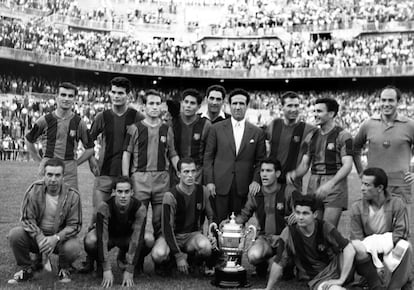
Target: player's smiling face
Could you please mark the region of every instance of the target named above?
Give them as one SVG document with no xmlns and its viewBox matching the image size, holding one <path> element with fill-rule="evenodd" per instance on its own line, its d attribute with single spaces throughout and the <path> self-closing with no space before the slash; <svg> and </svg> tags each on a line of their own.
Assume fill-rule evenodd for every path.
<svg viewBox="0 0 414 290">
<path fill-rule="evenodd" d="M 382 114 L 386 116 L 392 116 L 396 113 L 398 104 L 397 95 L 396 91 L 393 89 L 384 89 L 380 96 L 380 106 Z"/>
<path fill-rule="evenodd" d="M 299 109 L 300 103 L 299 98 L 289 98 L 289 97 L 284 99 L 284 104 L 282 110 L 285 118 L 289 121 L 294 122 L 298 117 L 299 113 Z"/>
<path fill-rule="evenodd" d="M 264 187 L 270 187 L 276 183 L 277 181 L 278 176 L 280 175 L 280 171 L 275 171 L 274 164 L 270 163 L 262 163 L 260 171 L 260 175 L 262 184 Z"/>
<path fill-rule="evenodd" d="M 321 126 L 322 126 L 328 122 L 332 117 L 333 116 L 333 112 L 328 112 L 328 110 L 326 104 L 322 103 L 317 103 L 319 104 L 315 104 L 314 108 L 314 112 L 315 124 Z"/>
<path fill-rule="evenodd" d="M 197 112 L 200 106 L 199 105 L 197 102 L 197 98 L 191 95 L 187 95 L 183 100 L 181 106 L 182 104 L 183 113 L 186 117 L 190 117 L 195 115 Z"/>
</svg>

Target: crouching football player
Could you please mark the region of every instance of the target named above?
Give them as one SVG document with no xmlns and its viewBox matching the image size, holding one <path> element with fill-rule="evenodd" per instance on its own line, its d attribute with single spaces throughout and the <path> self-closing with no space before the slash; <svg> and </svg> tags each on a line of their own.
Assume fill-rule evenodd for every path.
<svg viewBox="0 0 414 290">
<path fill-rule="evenodd" d="M 193 258 L 199 261 L 203 259 L 207 259 L 211 254 L 212 247 L 209 238 L 202 234 L 202 230 L 201 217 L 204 217 L 203 212 L 205 212 L 209 222 L 212 223 L 213 214 L 209 200 L 209 195 L 206 189 L 201 185 L 195 183 L 196 179 L 197 171 L 196 165 L 193 159 L 187 157 L 180 160 L 177 164 L 179 183 L 164 195 L 162 206 L 162 234 L 156 241 L 152 253 L 152 257 L 156 265 L 168 261 L 170 254 L 174 257 L 176 262 L 178 271 L 187 274 L 189 270 L 188 258 Z"/>
<path fill-rule="evenodd" d="M 246 203 L 240 214 L 236 218 L 236 222 L 240 224 L 244 224 L 255 214 L 259 224 L 259 236 L 247 252 L 247 257 L 249 262 L 256 266 L 256 271 L 257 275 L 265 277 L 267 273 L 268 265 L 268 260 L 276 254 L 276 244 L 280 234 L 285 227 L 288 219 L 292 212 L 293 203 L 292 200 L 292 193 L 295 197 L 302 195 L 295 190 L 295 186 L 278 183 L 278 178 L 281 173 L 281 165 L 279 161 L 274 161 L 270 159 L 266 159 L 261 163 L 260 176 L 262 185 L 261 189 L 256 195 L 250 194 Z"/>
<path fill-rule="evenodd" d="M 115 182 L 115 186 L 113 190 L 113 196 L 108 200 L 101 203 L 98 207 L 96 222 L 96 228 L 89 232 L 85 238 L 84 243 L 85 249 L 89 256 L 98 261 L 98 268 L 102 268 L 103 274 L 103 278 L 101 286 L 105 288 L 112 286 L 114 279 L 109 258 L 109 251 L 115 247 L 119 248 L 117 260 L 118 265 L 123 271 L 123 275 L 122 286 L 130 287 L 134 285 L 134 270 L 136 266 L 140 267 L 146 254 L 150 252 L 153 242 L 144 238 L 147 211 L 145 205 L 133 197 L 133 193 L 131 180 L 127 177 L 121 176 Z"/>
<path fill-rule="evenodd" d="M 315 203 L 315 199 L 311 196 L 306 195 L 294 201 L 294 210 L 296 222 L 284 229 L 278 242 L 277 253 L 271 268 L 268 283 L 266 289 L 272 289 L 282 275 L 283 269 L 291 260 L 295 265 L 298 280 L 306 280 L 310 289 L 320 290 L 325 289 L 345 289 L 344 287 L 351 279 L 352 268 L 355 255 L 355 251 L 353 245 L 339 233 L 333 225 L 327 222 L 318 220 Z"/>
</svg>

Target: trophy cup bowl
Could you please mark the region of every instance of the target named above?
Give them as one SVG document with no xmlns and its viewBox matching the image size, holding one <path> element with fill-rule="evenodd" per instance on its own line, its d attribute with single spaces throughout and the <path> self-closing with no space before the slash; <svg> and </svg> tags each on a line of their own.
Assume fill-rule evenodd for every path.
<svg viewBox="0 0 414 290">
<path fill-rule="evenodd" d="M 227 288 L 244 287 L 248 286 L 247 275 L 246 271 L 242 265 L 242 256 L 245 249 L 245 245 L 246 237 L 250 232 L 254 232 L 252 242 L 255 240 L 257 231 L 255 226 L 251 225 L 246 229 L 243 225 L 236 223 L 234 213 L 232 213 L 229 222 L 222 224 L 220 230 L 216 223 L 211 223 L 209 227 L 209 232 L 218 235 L 218 247 L 224 254 L 226 261 L 224 265 L 217 266 L 215 269 L 215 276 L 212 284 L 219 287 Z"/>
</svg>

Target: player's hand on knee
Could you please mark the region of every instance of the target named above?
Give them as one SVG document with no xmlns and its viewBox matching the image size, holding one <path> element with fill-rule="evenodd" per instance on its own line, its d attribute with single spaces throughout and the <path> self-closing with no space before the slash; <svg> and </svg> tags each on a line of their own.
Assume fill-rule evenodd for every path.
<svg viewBox="0 0 414 290">
<path fill-rule="evenodd" d="M 207 234 L 209 235 L 207 237 L 211 245 L 212 249 L 218 249 L 218 247 L 217 240 L 215 236 L 211 234 Z"/>
<path fill-rule="evenodd" d="M 101 285 L 103 288 L 107 288 L 112 287 L 113 283 L 113 278 L 114 280 L 113 274 L 111 270 L 107 270 L 103 272 L 103 279 Z"/>
<path fill-rule="evenodd" d="M 127 272 L 129 271 L 124 271 L 123 276 L 122 287 L 132 287 L 134 284 L 133 277 L 133 273 Z"/>
</svg>

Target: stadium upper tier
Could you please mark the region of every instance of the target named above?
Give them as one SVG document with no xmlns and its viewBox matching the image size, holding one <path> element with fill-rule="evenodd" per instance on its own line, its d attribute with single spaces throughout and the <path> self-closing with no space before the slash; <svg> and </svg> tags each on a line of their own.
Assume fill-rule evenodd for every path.
<svg viewBox="0 0 414 290">
<path fill-rule="evenodd" d="M 414 0 L 363 0 L 355 1 L 321 0 L 251 0 L 244 1 L 228 0 L 173 0 L 169 1 L 161 0 L 113 1 L 91 0 L 85 1 L 63 0 L 39 0 L 23 1 L 23 5 L 15 5 L 16 1 L 6 0 L 0 0 L 3 7 L 16 11 L 22 10 L 40 16 L 35 10 L 52 14 L 52 20 L 69 25 L 89 28 L 127 31 L 135 28 L 146 29 L 140 24 L 159 24 L 162 30 L 164 26 L 171 26 L 172 31 L 186 27 L 186 33 L 196 33 L 200 35 L 268 35 L 273 34 L 276 28 L 282 28 L 288 32 L 297 31 L 330 31 L 338 29 L 358 29 L 362 31 L 386 29 L 389 25 L 412 29 L 412 24 L 407 28 L 406 23 L 414 22 Z"/>
<path fill-rule="evenodd" d="M 413 75 L 414 55 L 414 38 L 412 34 L 381 35 L 366 37 L 360 37 L 350 40 L 317 39 L 308 41 L 291 39 L 287 41 L 276 39 L 235 40 L 218 42 L 211 41 L 191 44 L 183 44 L 170 39 L 157 39 L 146 42 L 130 37 L 120 37 L 102 33 L 67 30 L 62 31 L 50 26 L 34 25 L 3 19 L 0 25 L 0 57 L 60 66 L 75 67 L 89 70 L 108 71 L 135 74 L 170 76 L 223 78 L 289 78 L 378 76 Z"/>
</svg>

